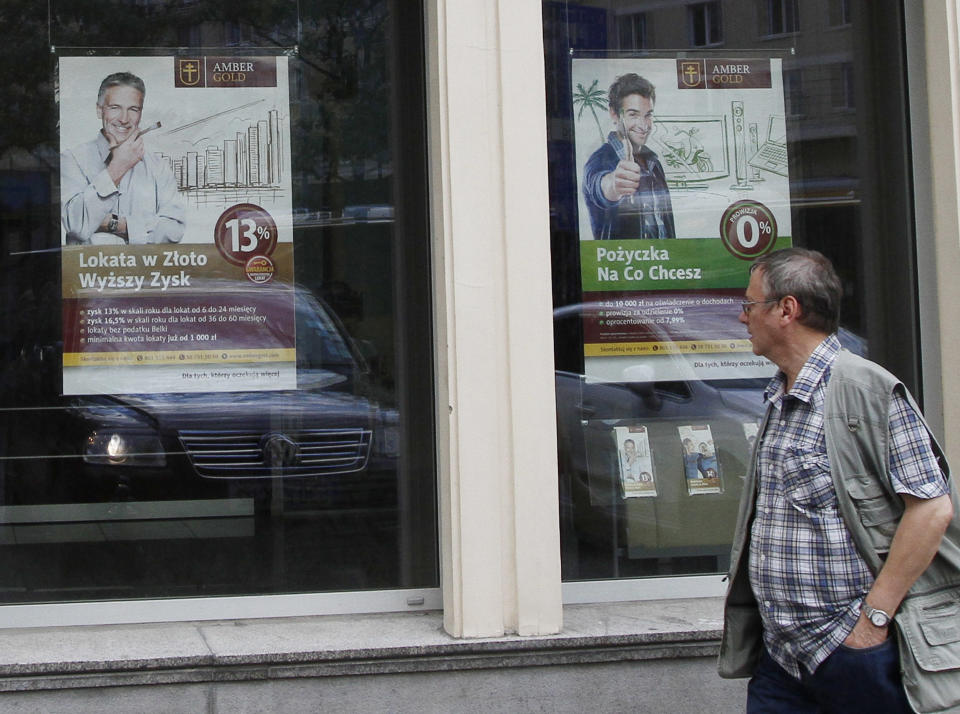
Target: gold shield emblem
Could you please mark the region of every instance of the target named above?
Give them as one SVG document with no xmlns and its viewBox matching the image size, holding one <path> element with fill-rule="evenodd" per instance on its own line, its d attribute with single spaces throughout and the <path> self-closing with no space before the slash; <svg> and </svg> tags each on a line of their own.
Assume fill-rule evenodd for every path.
<svg viewBox="0 0 960 714">
<path fill-rule="evenodd" d="M 183 85 L 190 86 L 194 86 L 198 84 L 202 77 L 201 64 L 199 59 L 182 58 L 178 60 L 178 78 Z"/>
<path fill-rule="evenodd" d="M 691 87 L 695 87 L 700 86 L 703 81 L 702 65 L 700 61 L 680 61 L 680 68 L 681 80 L 684 86 Z"/>
</svg>

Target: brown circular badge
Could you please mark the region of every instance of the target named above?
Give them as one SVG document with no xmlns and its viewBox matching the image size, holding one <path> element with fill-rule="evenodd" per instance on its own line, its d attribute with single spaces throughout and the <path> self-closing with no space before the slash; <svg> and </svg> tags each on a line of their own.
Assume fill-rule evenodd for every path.
<svg viewBox="0 0 960 714">
<path fill-rule="evenodd" d="M 772 211 L 761 202 L 749 200 L 741 200 L 730 205 L 723 213 L 720 224 L 720 236 L 726 249 L 736 257 L 746 260 L 752 260 L 771 250 L 777 239 L 777 224 Z"/>
<path fill-rule="evenodd" d="M 248 261 L 244 267 L 244 271 L 247 278 L 252 282 L 257 284 L 261 284 L 269 282 L 273 279 L 275 271 L 275 266 L 271 259 L 266 256 L 254 256 Z"/>
<path fill-rule="evenodd" d="M 246 266 L 249 260 L 256 256 L 268 256 L 272 254 L 277 244 L 278 232 L 275 221 L 266 210 L 254 204 L 244 203 L 229 207 L 218 219 L 214 231 L 215 243 L 222 256 L 230 263 L 237 266 Z"/>
</svg>

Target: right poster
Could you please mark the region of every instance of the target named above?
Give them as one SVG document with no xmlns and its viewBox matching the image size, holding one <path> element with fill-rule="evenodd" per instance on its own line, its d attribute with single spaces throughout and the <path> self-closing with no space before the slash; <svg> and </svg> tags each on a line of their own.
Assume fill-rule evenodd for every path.
<svg viewBox="0 0 960 714">
<path fill-rule="evenodd" d="M 574 115 L 583 311 L 585 373 L 588 379 L 620 382 L 689 379 L 723 379 L 771 376 L 772 364 L 753 354 L 744 328 L 738 320 L 750 262 L 769 251 L 791 245 L 792 234 L 783 83 L 780 58 L 625 58 L 619 54 L 616 58 L 574 57 L 571 72 Z"/>
</svg>

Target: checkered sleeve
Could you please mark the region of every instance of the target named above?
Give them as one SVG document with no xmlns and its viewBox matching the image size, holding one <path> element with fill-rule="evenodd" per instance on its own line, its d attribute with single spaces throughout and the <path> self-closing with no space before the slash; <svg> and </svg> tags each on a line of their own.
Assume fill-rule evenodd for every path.
<svg viewBox="0 0 960 714">
<path fill-rule="evenodd" d="M 929 435 L 923 423 L 914 409 L 898 389 L 894 394 L 889 410 L 889 431 L 890 435 L 889 460 L 892 486 L 897 493 L 911 495 L 924 499 L 932 499 L 949 493 L 949 486 L 940 469 L 933 451 Z"/>
</svg>

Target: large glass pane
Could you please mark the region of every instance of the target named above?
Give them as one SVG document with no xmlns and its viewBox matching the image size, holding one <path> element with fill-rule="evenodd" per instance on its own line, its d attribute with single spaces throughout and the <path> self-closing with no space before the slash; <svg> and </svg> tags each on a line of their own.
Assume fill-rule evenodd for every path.
<svg viewBox="0 0 960 714">
<path fill-rule="evenodd" d="M 309 592 L 437 586 L 431 375 L 426 216 L 422 12 L 417 2 L 148 0 L 104 3 L 4 3 L 0 11 L 9 37 L 0 59 L 4 72 L 0 231 L 0 370 L 0 486 L 2 490 L 0 603 L 102 599 Z M 103 83 L 120 71 L 140 77 Z"/>
<path fill-rule="evenodd" d="M 773 232 L 771 248 L 789 244 L 821 250 L 833 260 L 845 283 L 841 337 L 846 346 L 885 364 L 917 392 L 915 282 L 902 40 L 902 8 L 898 2 L 765 2 L 734 0 L 706 3 L 603 0 L 545 1 L 543 7 L 547 93 L 563 569 L 565 580 L 723 572 L 766 379 L 775 371 L 770 364 L 752 365 L 740 342 L 747 335 L 736 319 L 750 258 L 749 252 L 709 289 L 682 283 L 671 292 L 636 270 L 678 267 L 702 269 L 703 281 L 711 280 L 719 243 L 760 245 Z M 662 172 L 645 208 L 602 212 L 621 199 L 596 200 L 589 177 L 602 151 L 623 152 L 633 109 L 652 110 L 652 129 L 630 149 L 634 157 L 652 150 Z M 609 93 L 616 77 L 631 74 L 655 76 L 655 95 L 630 85 L 635 107 L 624 102 L 611 115 Z M 623 17 L 644 16 L 648 33 L 642 51 L 624 40 Z M 635 284 L 612 291 L 602 283 L 622 281 L 623 256 L 642 249 L 631 269 Z M 631 235 L 622 214 L 646 216 Z M 758 212 L 757 205 L 768 204 L 777 227 Z M 724 214 L 716 205 L 749 208 Z"/>
</svg>

